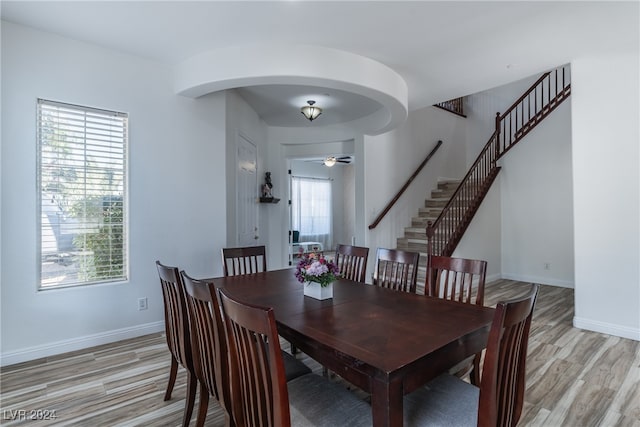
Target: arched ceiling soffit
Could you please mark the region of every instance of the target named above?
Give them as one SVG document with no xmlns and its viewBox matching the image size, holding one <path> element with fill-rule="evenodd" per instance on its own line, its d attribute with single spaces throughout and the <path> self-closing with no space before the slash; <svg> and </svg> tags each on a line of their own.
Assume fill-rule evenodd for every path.
<svg viewBox="0 0 640 427">
<path fill-rule="evenodd" d="M 210 93 L 228 89 L 265 85 L 293 85 L 323 87 L 353 93 L 366 98 L 379 105 L 372 114 L 345 124 L 365 134 L 373 135 L 383 133 L 393 129 L 406 119 L 408 110 L 408 91 L 406 82 L 398 73 L 381 63 L 366 57 L 339 50 L 315 46 L 299 45 L 276 46 L 252 45 L 214 50 L 194 56 L 177 65 L 175 69 L 175 89 L 178 94 L 195 98 Z"/>
</svg>

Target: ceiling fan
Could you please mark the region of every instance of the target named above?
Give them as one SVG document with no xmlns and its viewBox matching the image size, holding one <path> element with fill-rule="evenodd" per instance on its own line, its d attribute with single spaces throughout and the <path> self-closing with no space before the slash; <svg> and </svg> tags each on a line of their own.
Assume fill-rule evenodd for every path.
<svg viewBox="0 0 640 427">
<path fill-rule="evenodd" d="M 342 156 L 338 157 L 334 156 L 327 156 L 327 157 L 323 159 L 319 159 L 309 160 L 309 161 L 321 163 L 328 167 L 332 167 L 333 166 L 337 163 L 349 164 L 352 163 L 353 159 L 351 156 Z"/>
</svg>

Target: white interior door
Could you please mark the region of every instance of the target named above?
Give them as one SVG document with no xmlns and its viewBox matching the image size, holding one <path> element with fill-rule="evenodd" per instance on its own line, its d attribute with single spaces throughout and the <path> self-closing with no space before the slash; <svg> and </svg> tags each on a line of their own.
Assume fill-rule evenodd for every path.
<svg viewBox="0 0 640 427">
<path fill-rule="evenodd" d="M 236 155 L 237 165 L 236 178 L 237 188 L 236 211 L 237 217 L 236 221 L 237 227 L 237 238 L 239 246 L 253 246 L 258 244 L 259 237 L 258 230 L 258 209 L 257 196 L 258 192 L 257 171 L 257 150 L 255 144 L 239 133 L 236 142 Z"/>
</svg>

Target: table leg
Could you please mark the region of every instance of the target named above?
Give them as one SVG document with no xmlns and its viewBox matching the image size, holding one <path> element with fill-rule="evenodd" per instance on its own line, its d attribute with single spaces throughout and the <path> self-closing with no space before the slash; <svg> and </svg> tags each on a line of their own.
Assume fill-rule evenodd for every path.
<svg viewBox="0 0 640 427">
<path fill-rule="evenodd" d="M 371 396 L 372 415 L 374 427 L 403 427 L 403 389 L 401 381 L 385 382 L 378 379 L 372 379 Z"/>
</svg>

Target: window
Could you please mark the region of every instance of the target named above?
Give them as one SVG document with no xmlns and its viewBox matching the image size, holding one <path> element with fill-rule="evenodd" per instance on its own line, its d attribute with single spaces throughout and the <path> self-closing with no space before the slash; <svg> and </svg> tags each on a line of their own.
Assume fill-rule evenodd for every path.
<svg viewBox="0 0 640 427">
<path fill-rule="evenodd" d="M 331 181 L 325 179 L 292 177 L 292 225 L 293 229 L 299 231 L 299 241 L 303 242 L 307 241 L 320 242 L 326 248 L 331 247 L 331 233 L 332 227 L 331 220 L 332 216 L 331 193 Z"/>
<path fill-rule="evenodd" d="M 126 164 L 128 114 L 54 102 L 39 99 L 37 116 L 38 178 L 40 289 L 126 280 L 128 272 L 127 239 L 127 187 Z"/>
</svg>

